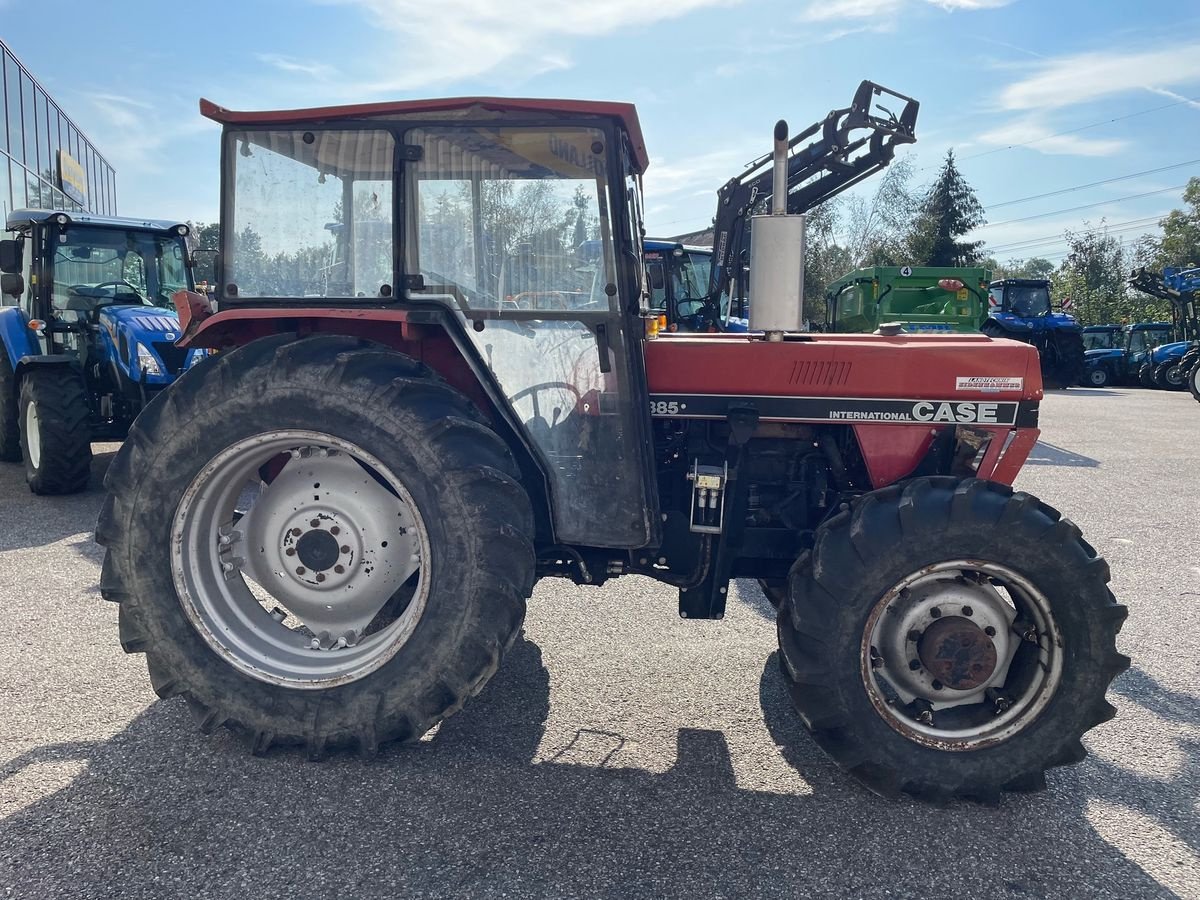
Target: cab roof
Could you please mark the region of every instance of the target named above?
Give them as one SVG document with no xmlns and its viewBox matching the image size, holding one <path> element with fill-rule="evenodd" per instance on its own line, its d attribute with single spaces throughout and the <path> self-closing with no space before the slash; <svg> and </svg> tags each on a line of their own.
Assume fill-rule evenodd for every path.
<svg viewBox="0 0 1200 900">
<path fill-rule="evenodd" d="M 226 125 L 262 125 L 314 123 L 340 119 L 380 117 L 394 115 L 430 114 L 468 109 L 473 107 L 496 112 L 552 113 L 563 115 L 599 116 L 617 119 L 628 134 L 632 150 L 639 170 L 644 172 L 650 163 L 635 105 L 622 102 L 525 98 L 477 97 L 458 97 L 439 99 L 394 101 L 273 111 L 235 111 L 224 108 L 206 99 L 200 99 L 200 111 L 203 116 Z"/>
<path fill-rule="evenodd" d="M 59 215 L 66 215 L 70 224 L 83 224 L 107 227 L 161 231 L 166 232 L 184 223 L 173 220 L 141 219 L 52 210 L 23 208 L 14 210 L 8 214 L 6 221 L 6 230 L 21 230 L 35 223 L 41 223 Z"/>
</svg>

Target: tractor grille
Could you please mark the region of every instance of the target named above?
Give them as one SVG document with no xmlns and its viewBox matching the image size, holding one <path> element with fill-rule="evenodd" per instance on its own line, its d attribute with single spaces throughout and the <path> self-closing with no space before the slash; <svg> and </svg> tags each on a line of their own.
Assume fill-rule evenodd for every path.
<svg viewBox="0 0 1200 900">
<path fill-rule="evenodd" d="M 793 368 L 789 382 L 794 385 L 819 385 L 838 386 L 847 384 L 852 366 L 851 362 L 809 361 L 798 361 L 793 364 Z"/>
<path fill-rule="evenodd" d="M 188 353 L 188 349 L 177 347 L 173 342 L 153 342 L 152 346 L 163 361 L 170 374 L 177 374 L 182 370 Z"/>
</svg>

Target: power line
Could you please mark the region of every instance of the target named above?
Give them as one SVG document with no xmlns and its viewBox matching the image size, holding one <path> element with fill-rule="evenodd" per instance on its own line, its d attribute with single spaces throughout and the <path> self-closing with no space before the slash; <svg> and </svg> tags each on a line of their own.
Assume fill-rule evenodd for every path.
<svg viewBox="0 0 1200 900">
<path fill-rule="evenodd" d="M 1199 98 L 1185 98 L 1171 103 L 1121 116 L 1095 122 L 1028 141 L 995 148 L 965 157 L 961 161 L 966 161 L 983 157 L 996 153 L 1028 146 L 1058 137 L 1074 134 L 1083 131 L 1171 108 L 1188 103 L 1196 102 Z"/>
<path fill-rule="evenodd" d="M 1076 234 L 1090 234 L 1102 232 L 1112 233 L 1140 229 L 1157 222 L 1161 217 L 1155 216 L 1107 224 L 1094 228 L 1081 230 Z M 1057 234 L 1020 240 L 987 248 L 991 252 L 1017 250 L 1024 249 L 1028 247 L 1059 243 L 1065 240 L 1061 232 Z"/>
<path fill-rule="evenodd" d="M 1038 219 L 1060 214 L 1078 211 L 1099 206 L 1109 205 L 1169 192 L 1183 190 L 1187 185 L 1182 185 L 1104 201 L 1051 211 L 1044 213 L 996 223 L 990 223 L 979 226 L 979 230 L 991 227 L 996 227 Z"/>
<path fill-rule="evenodd" d="M 991 204 L 983 204 L 985 209 L 990 210 L 1022 203 L 1061 195 L 1147 175 L 1155 174 L 1194 165 L 1200 164 L 1200 159 L 1197 159 L 1177 164 L 1111 178 L 1095 182 L 1022 198 Z"/>
</svg>

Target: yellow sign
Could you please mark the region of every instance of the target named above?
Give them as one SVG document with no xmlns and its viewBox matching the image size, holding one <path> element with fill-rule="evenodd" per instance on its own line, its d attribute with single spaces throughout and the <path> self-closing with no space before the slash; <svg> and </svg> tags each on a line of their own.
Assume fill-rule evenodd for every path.
<svg viewBox="0 0 1200 900">
<path fill-rule="evenodd" d="M 60 149 L 58 153 L 59 185 L 65 194 L 76 202 L 86 207 L 88 203 L 87 177 L 84 168 L 69 153 Z"/>
</svg>

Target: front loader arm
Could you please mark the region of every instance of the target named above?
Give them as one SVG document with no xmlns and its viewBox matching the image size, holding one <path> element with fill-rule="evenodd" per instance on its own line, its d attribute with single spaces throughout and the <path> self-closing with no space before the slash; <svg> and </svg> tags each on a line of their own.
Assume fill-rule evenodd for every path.
<svg viewBox="0 0 1200 900">
<path fill-rule="evenodd" d="M 920 103 L 865 79 L 860 85 L 850 106 L 834 111 L 788 140 L 787 184 L 788 188 L 787 213 L 802 214 L 888 166 L 898 145 L 915 142 L 915 125 Z M 747 223 L 752 212 L 771 198 L 772 154 L 767 154 L 751 162 L 741 174 L 729 180 L 718 192 L 718 205 L 714 223 L 714 251 L 711 265 L 708 298 L 710 309 L 716 305 L 723 290 L 741 264 L 746 247 Z M 898 115 L 878 102 L 877 98 L 891 97 L 903 104 Z"/>
</svg>

